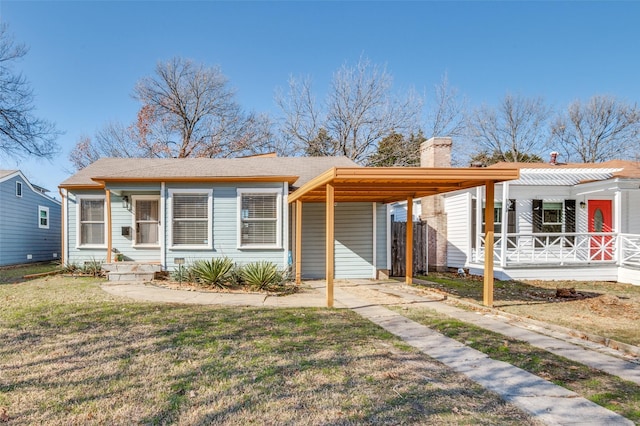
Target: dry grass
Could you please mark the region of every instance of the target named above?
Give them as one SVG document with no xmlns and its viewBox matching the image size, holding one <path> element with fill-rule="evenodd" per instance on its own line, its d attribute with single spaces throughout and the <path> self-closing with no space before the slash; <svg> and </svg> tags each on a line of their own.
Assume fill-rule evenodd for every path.
<svg viewBox="0 0 640 426">
<path fill-rule="evenodd" d="M 309 309 L 228 308 L 212 306 L 189 306 L 131 302 L 105 294 L 93 278 L 72 279 L 55 276 L 23 283 L 0 285 L 0 423 L 13 424 L 291 424 L 319 425 L 378 424 L 534 424 L 528 416 L 456 373 L 412 349 L 378 327 L 347 310 Z"/>
<path fill-rule="evenodd" d="M 549 281 L 496 281 L 494 288 L 494 307 L 513 314 L 579 330 L 583 332 L 598 335 L 633 345 L 640 345 L 640 286 L 607 282 Z M 427 277 L 420 277 L 429 281 L 424 287 L 477 303 L 482 303 L 482 277 L 459 278 L 452 274 L 431 274 Z M 578 298 L 560 298 L 555 296 L 557 288 L 575 288 Z"/>
<path fill-rule="evenodd" d="M 640 424 L 640 386 L 634 383 L 553 354 L 524 342 L 453 319 L 426 308 L 405 305 L 393 308 L 402 314 L 443 334 L 482 352 L 494 359 L 506 362 L 566 388 L 635 422 Z"/>
</svg>

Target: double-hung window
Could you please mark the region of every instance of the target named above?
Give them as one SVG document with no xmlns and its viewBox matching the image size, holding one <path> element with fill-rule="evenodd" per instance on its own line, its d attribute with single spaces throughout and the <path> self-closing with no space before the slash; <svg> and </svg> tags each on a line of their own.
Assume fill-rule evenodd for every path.
<svg viewBox="0 0 640 426">
<path fill-rule="evenodd" d="M 38 206 L 38 224 L 39 228 L 48 229 L 49 229 L 49 208 L 44 206 Z"/>
<path fill-rule="evenodd" d="M 279 248 L 281 245 L 281 237 L 282 193 L 280 189 L 270 189 L 238 189 L 238 209 L 239 213 L 238 238 L 239 247 L 244 248 Z"/>
<path fill-rule="evenodd" d="M 171 244 L 173 248 L 194 248 L 199 249 L 212 247 L 211 235 L 212 213 L 212 191 L 208 190 L 171 190 L 170 195 L 171 217 Z"/>
<path fill-rule="evenodd" d="M 91 246 L 96 247 L 103 247 L 106 243 L 106 220 L 105 201 L 104 197 L 79 197 L 78 202 L 78 236 L 77 240 L 78 246 L 82 246 L 87 247 Z"/>
</svg>

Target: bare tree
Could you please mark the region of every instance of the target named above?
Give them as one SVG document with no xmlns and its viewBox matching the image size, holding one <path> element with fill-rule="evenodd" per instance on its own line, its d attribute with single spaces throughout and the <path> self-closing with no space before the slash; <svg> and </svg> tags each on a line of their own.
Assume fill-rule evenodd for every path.
<svg viewBox="0 0 640 426">
<path fill-rule="evenodd" d="M 467 106 L 467 100 L 458 94 L 458 90 L 450 85 L 447 74 L 444 74 L 440 83 L 435 86 L 433 94 L 433 101 L 429 102 L 429 98 L 427 98 L 427 103 L 428 111 L 424 127 L 424 132 L 427 139 L 434 137 L 459 137 L 465 134 L 467 126 L 466 116 Z"/>
<path fill-rule="evenodd" d="M 127 127 L 111 123 L 97 133 L 94 140 L 80 139 L 76 148 L 75 158 L 70 158 L 76 167 L 81 167 L 94 155 L 124 157 L 228 157 L 268 152 L 279 148 L 275 143 L 271 131 L 271 122 L 267 115 L 245 114 L 235 100 L 235 94 L 229 86 L 228 80 L 217 67 L 206 67 L 181 58 L 175 58 L 167 62 L 157 64 L 155 75 L 141 79 L 136 86 L 133 95 L 141 104 L 136 121 Z"/>
<path fill-rule="evenodd" d="M 483 154 L 505 161 L 517 162 L 536 157 L 543 149 L 547 140 L 547 124 L 551 111 L 541 98 L 527 98 L 516 95 L 507 94 L 496 108 L 492 108 L 485 105 L 478 109 L 472 116 L 469 124 L 471 139 L 477 143 L 476 155 Z"/>
<path fill-rule="evenodd" d="M 209 68 L 181 58 L 175 58 L 167 62 L 156 65 L 156 76 L 143 78 L 137 85 L 134 92 L 134 98 L 140 101 L 144 107 L 149 109 L 150 121 L 162 129 L 154 134 L 154 143 L 161 145 L 156 151 L 172 157 L 210 157 L 227 156 L 236 152 L 248 150 L 264 137 L 261 119 L 252 115 L 245 115 L 235 100 L 235 94 L 229 86 L 227 79 L 218 67 Z"/>
<path fill-rule="evenodd" d="M 568 160 L 575 158 L 586 163 L 600 162 L 618 158 L 633 158 L 638 152 L 637 138 L 640 132 L 640 112 L 636 104 L 630 105 L 611 96 L 594 96 L 586 104 L 578 100 L 570 104 L 566 112 L 560 113 L 556 118 L 551 128 L 551 140 L 565 151 Z"/>
<path fill-rule="evenodd" d="M 27 53 L 26 45 L 14 43 L 13 37 L 9 34 L 7 25 L 3 23 L 0 27 L 0 152 L 8 157 L 19 158 L 30 156 L 52 159 L 59 150 L 55 140 L 59 134 L 54 124 L 39 118 L 33 114 L 35 109 L 33 92 L 26 79 L 21 73 L 14 70 L 13 64 Z"/>
<path fill-rule="evenodd" d="M 342 155 L 360 163 L 366 163 L 368 157 L 376 151 L 378 143 L 384 138 L 394 133 L 410 132 L 416 128 L 421 106 L 421 100 L 410 92 L 404 99 L 392 94 L 392 76 L 384 70 L 372 64 L 368 60 L 361 58 L 355 66 L 344 65 L 334 74 L 326 101 L 318 106 L 312 92 L 310 78 L 298 80 L 290 78 L 288 99 L 281 95 L 275 98 L 284 115 L 282 130 L 284 137 L 292 141 L 299 152 L 316 152 L 314 145 L 320 136 L 323 143 L 321 152 L 328 155 Z"/>
</svg>

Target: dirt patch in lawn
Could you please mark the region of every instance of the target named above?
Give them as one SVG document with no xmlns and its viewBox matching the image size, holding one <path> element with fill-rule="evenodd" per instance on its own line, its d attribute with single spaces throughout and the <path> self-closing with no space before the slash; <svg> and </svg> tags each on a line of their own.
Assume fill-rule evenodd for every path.
<svg viewBox="0 0 640 426">
<path fill-rule="evenodd" d="M 640 346 L 640 286 L 607 282 L 557 281 L 496 281 L 494 285 L 494 307 L 512 314 L 550 323 L 615 340 L 636 346 Z M 454 274 L 435 273 L 420 278 L 422 282 L 416 286 L 481 305 L 483 286 L 482 277 L 459 277 Z"/>
</svg>

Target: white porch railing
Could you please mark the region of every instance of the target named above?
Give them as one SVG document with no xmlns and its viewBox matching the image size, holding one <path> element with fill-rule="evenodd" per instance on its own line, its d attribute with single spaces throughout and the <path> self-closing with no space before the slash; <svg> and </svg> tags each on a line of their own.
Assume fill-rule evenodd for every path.
<svg viewBox="0 0 640 426">
<path fill-rule="evenodd" d="M 507 234 L 504 245 L 500 234 L 494 238 L 494 264 L 502 266 L 531 265 L 568 265 L 602 263 L 611 263 L 620 265 L 640 267 L 640 235 L 609 233 L 536 233 L 524 234 Z M 473 251 L 473 262 L 478 263 L 484 262 L 484 234 L 480 239 L 480 246 Z"/>
</svg>

